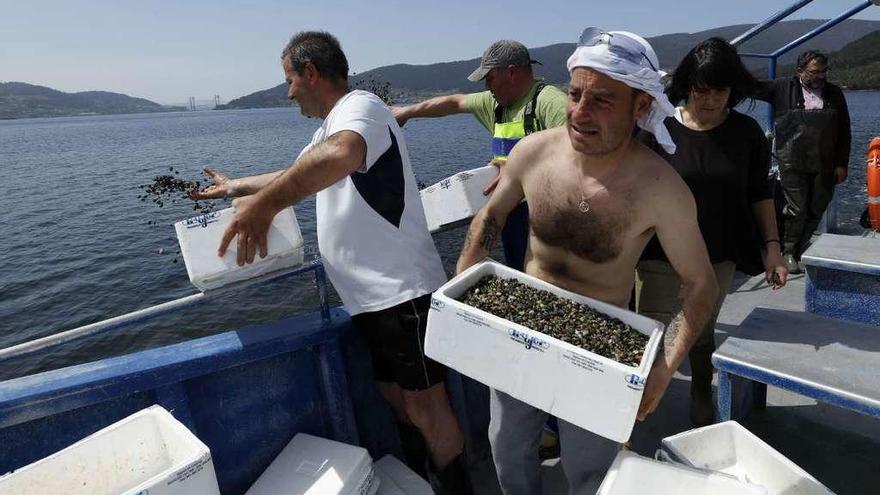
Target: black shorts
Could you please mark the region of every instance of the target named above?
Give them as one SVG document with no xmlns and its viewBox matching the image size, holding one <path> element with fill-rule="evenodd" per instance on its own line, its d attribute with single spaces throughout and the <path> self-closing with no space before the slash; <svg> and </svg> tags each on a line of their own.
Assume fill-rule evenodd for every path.
<svg viewBox="0 0 880 495">
<path fill-rule="evenodd" d="M 445 381 L 446 367 L 424 355 L 425 334 L 428 312 L 430 308 L 431 294 L 427 294 L 383 310 L 362 313 L 351 317 L 354 327 L 365 336 L 370 348 L 375 379 L 384 382 L 395 382 L 402 388 L 408 390 L 423 390 Z"/>
</svg>

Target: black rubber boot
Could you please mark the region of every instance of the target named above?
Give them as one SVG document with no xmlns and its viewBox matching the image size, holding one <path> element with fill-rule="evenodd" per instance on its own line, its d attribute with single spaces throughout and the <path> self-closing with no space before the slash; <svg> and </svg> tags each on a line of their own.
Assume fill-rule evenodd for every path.
<svg viewBox="0 0 880 495">
<path fill-rule="evenodd" d="M 408 467 L 424 479 L 427 479 L 426 463 L 428 459 L 428 451 L 426 443 L 420 431 L 415 426 L 401 423 L 398 423 L 398 429 L 405 461 Z"/>
<path fill-rule="evenodd" d="M 711 363 L 711 356 L 714 351 L 714 343 L 702 337 L 689 352 L 689 359 L 691 367 L 692 376 L 690 390 L 691 401 L 690 406 L 690 421 L 696 427 L 706 426 L 713 423 L 715 419 L 714 408 L 712 397 L 712 381 L 713 367 Z"/>
<path fill-rule="evenodd" d="M 428 472 L 428 480 L 433 490 L 436 495 L 473 495 L 473 489 L 470 481 L 470 477 L 465 463 L 463 454 L 459 454 L 457 457 L 441 470 L 437 470 L 429 457 L 426 461 L 426 468 Z"/>
</svg>

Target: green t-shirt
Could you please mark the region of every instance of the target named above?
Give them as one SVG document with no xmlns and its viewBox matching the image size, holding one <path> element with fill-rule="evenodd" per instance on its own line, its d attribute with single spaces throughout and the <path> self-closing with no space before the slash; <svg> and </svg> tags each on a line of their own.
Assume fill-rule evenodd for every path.
<svg viewBox="0 0 880 495">
<path fill-rule="evenodd" d="M 562 126 L 566 123 L 566 117 L 567 95 L 555 86 L 547 85 L 538 96 L 535 114 L 536 114 L 535 131 Z M 483 92 L 468 94 L 466 102 L 468 110 L 490 133 L 494 132 L 496 101 L 489 90 Z M 503 122 L 523 121 L 524 117 L 524 110 L 527 103 L 532 100 L 534 93 L 539 81 L 535 81 L 527 95 L 518 102 L 511 106 L 504 109 L 502 115 Z"/>
</svg>

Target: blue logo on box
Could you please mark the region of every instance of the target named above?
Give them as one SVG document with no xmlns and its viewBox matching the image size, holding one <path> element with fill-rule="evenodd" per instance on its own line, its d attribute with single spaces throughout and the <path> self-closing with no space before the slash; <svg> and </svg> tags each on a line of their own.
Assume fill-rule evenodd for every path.
<svg viewBox="0 0 880 495">
<path fill-rule="evenodd" d="M 635 388 L 639 389 L 643 389 L 645 385 L 646 381 L 646 377 L 642 377 L 636 374 L 630 374 L 625 377 L 625 381 L 630 385 Z"/>
<path fill-rule="evenodd" d="M 526 349 L 529 350 L 533 349 L 541 351 L 549 347 L 549 344 L 545 341 L 537 337 L 525 333 L 516 329 L 509 329 L 508 332 L 511 339 L 519 343 L 523 344 Z"/>
<path fill-rule="evenodd" d="M 436 298 L 432 297 L 431 302 L 431 309 L 437 310 L 441 310 L 445 307 L 445 303 L 442 301 Z"/>
<path fill-rule="evenodd" d="M 204 228 L 210 223 L 216 222 L 219 216 L 220 216 L 220 212 L 212 212 L 204 214 L 185 220 L 185 227 L 190 228 L 200 226 Z"/>
</svg>

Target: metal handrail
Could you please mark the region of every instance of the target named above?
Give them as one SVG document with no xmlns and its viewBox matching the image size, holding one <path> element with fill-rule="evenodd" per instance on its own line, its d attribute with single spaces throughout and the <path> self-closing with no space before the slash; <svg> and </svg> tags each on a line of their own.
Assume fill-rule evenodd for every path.
<svg viewBox="0 0 880 495">
<path fill-rule="evenodd" d="M 292 271 L 280 273 L 276 272 L 204 292 L 194 294 L 170 301 L 76 328 L 0 349 L 0 361 L 31 354 L 66 343 L 114 330 L 123 328 L 209 300 L 218 295 L 224 294 L 246 287 L 283 279 L 314 270 L 315 284 L 319 296 L 322 319 L 327 324 L 330 320 L 330 314 L 325 271 L 320 259 L 315 259 Z"/>
<path fill-rule="evenodd" d="M 768 54 L 750 53 L 740 53 L 741 57 L 760 58 L 768 59 L 768 79 L 776 79 L 778 58 L 806 42 L 865 9 L 873 5 L 880 5 L 880 0 L 862 0 L 859 4 L 811 30 L 797 39 Z M 730 41 L 732 45 L 737 46 L 752 38 L 761 32 L 773 26 L 786 17 L 812 2 L 812 0 L 801 0 L 780 11 Z M 768 108 L 767 121 L 767 129 L 773 131 L 774 109 L 771 103 Z"/>
<path fill-rule="evenodd" d="M 767 29 L 801 8 L 812 2 L 814 0 L 803 0 L 798 2 L 797 2 L 789 7 L 778 12 L 767 19 L 756 25 L 739 36 L 733 39 L 730 43 L 735 46 L 741 44 Z"/>
<path fill-rule="evenodd" d="M 833 27 L 855 15 L 865 9 L 875 4 L 871 0 L 863 0 L 861 3 L 842 13 L 836 17 L 827 21 L 799 38 L 780 48 L 770 55 L 777 58 Z"/>
</svg>

